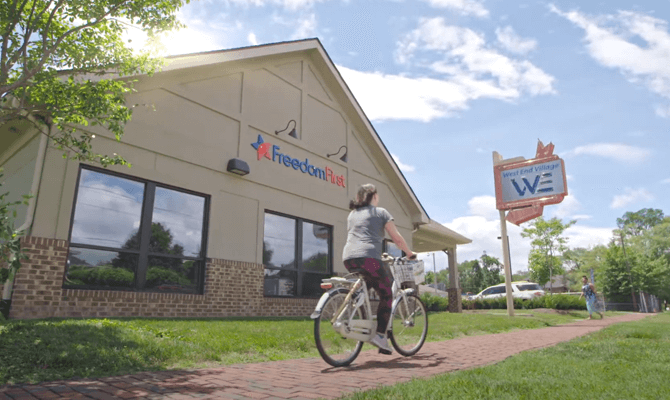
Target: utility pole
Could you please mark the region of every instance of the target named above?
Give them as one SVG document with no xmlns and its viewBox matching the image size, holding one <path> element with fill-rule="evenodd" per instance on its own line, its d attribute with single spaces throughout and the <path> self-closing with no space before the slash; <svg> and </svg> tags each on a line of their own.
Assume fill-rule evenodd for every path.
<svg viewBox="0 0 670 400">
<path fill-rule="evenodd" d="M 435 252 L 432 253 L 433 257 L 434 274 L 435 280 L 435 293 L 437 296 L 437 283 L 438 285 L 436 269 L 435 258 Z"/>
<path fill-rule="evenodd" d="M 635 294 L 633 286 L 632 275 L 630 270 L 630 266 L 628 260 L 625 249 L 625 245 L 624 238 L 623 229 L 620 230 L 620 235 L 623 253 L 629 277 L 629 280 L 631 288 L 631 294 L 634 310 L 639 311 Z"/>
</svg>

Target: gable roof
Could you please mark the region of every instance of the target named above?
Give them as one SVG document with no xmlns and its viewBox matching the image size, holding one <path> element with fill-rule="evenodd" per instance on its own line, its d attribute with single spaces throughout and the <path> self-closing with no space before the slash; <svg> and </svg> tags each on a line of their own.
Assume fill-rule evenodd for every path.
<svg viewBox="0 0 670 400">
<path fill-rule="evenodd" d="M 160 72 L 165 72 L 228 62 L 300 52 L 310 52 L 319 54 L 321 59 L 337 82 L 350 103 L 369 132 L 373 133 L 372 137 L 377 145 L 383 150 L 384 155 L 396 174 L 401 180 L 403 187 L 421 211 L 422 215 L 420 220 L 414 222 L 420 224 L 425 224 L 430 222 L 428 215 L 388 150 L 365 114 L 363 110 L 322 45 L 318 38 L 307 39 L 243 47 L 231 49 L 203 52 L 165 57 L 168 63 Z"/>
<path fill-rule="evenodd" d="M 327 70 L 337 85 L 359 119 L 359 123 L 363 125 L 370 136 L 381 151 L 406 195 L 415 205 L 420 215 L 412 217 L 412 221 L 415 229 L 412 233 L 427 239 L 434 244 L 430 246 L 422 246 L 427 251 L 441 250 L 449 246 L 470 243 L 471 240 L 431 220 L 410 185 L 373 126 L 318 38 L 305 39 L 221 50 L 171 56 L 166 57 L 167 63 L 160 72 L 166 72 L 229 62 L 276 56 L 292 53 L 304 52 L 319 55 L 313 59 L 319 62 L 321 67 Z"/>
</svg>

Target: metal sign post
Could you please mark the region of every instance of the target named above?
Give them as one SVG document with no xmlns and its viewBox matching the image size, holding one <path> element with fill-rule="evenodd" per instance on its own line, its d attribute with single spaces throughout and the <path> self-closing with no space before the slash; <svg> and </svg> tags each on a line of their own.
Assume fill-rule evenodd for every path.
<svg viewBox="0 0 670 400">
<path fill-rule="evenodd" d="M 511 283 L 512 277 L 509 244 L 509 238 L 507 234 L 506 220 L 517 225 L 541 216 L 545 205 L 561 203 L 568 193 L 564 161 L 553 153 L 554 145 L 550 142 L 546 147 L 539 139 L 535 159 L 527 160 L 521 156 L 505 160 L 498 152 L 493 152 L 494 175 L 496 199 L 496 207 L 499 211 L 500 215 L 501 237 L 505 271 L 505 281 L 508 316 L 514 316 L 514 304 Z M 505 210 L 510 210 L 506 215 Z"/>
<path fill-rule="evenodd" d="M 504 261 L 505 281 L 507 305 L 507 312 L 508 316 L 514 316 L 514 303 L 511 283 L 512 279 L 510 264 L 509 245 L 509 241 L 507 233 L 505 214 L 505 210 L 499 210 L 500 216 L 500 220 L 502 243 L 503 255 Z"/>
</svg>

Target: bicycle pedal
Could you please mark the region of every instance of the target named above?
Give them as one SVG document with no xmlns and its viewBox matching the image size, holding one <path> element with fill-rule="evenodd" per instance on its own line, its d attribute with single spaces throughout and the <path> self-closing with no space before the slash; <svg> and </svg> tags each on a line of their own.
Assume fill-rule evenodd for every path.
<svg viewBox="0 0 670 400">
<path fill-rule="evenodd" d="M 378 350 L 378 354 L 379 353 L 387 355 L 392 355 L 392 351 L 379 348 Z"/>
</svg>

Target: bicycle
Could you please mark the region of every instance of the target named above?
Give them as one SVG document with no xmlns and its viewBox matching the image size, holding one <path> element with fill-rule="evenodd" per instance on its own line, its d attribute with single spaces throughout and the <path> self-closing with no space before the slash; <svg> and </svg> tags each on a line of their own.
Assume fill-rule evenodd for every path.
<svg viewBox="0 0 670 400">
<path fill-rule="evenodd" d="M 372 311 L 367 287 L 362 277 L 357 272 L 340 277 L 334 277 L 322 280 L 321 288 L 329 290 L 322 295 L 311 317 L 314 321 L 314 335 L 317 348 L 324 361 L 335 367 L 347 366 L 352 363 L 360 353 L 364 343 L 369 342 L 376 334 L 377 321 Z M 423 261 L 410 262 L 404 258 L 391 258 L 385 253 L 381 260 L 390 266 L 393 278 L 392 291 L 394 300 L 392 304 L 391 316 L 386 331 L 394 349 L 403 356 L 411 356 L 417 353 L 425 342 L 428 326 L 426 307 L 417 294 L 417 290 L 413 286 L 424 281 Z"/>
</svg>

